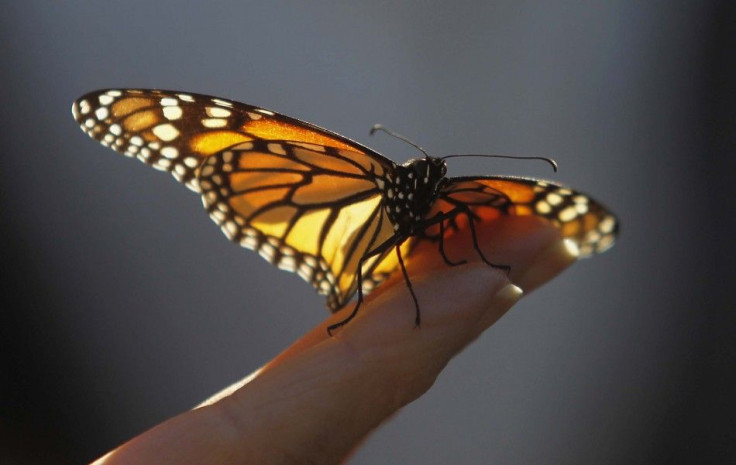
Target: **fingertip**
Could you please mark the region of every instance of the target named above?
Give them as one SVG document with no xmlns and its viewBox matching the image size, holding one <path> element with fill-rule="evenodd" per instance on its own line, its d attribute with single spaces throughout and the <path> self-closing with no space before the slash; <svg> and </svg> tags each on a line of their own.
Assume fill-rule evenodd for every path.
<svg viewBox="0 0 736 465">
<path fill-rule="evenodd" d="M 527 292 L 534 290 L 558 275 L 579 258 L 579 250 L 576 244 L 572 240 L 566 239 L 562 239 L 554 242 L 536 255 L 530 262 L 529 266 L 523 270 L 515 277 L 514 282 Z"/>
<path fill-rule="evenodd" d="M 483 332 L 495 323 L 499 319 L 524 295 L 524 291 L 517 285 L 510 283 L 503 287 L 496 293 L 488 306 L 488 309 L 478 323 L 479 332 Z"/>
</svg>

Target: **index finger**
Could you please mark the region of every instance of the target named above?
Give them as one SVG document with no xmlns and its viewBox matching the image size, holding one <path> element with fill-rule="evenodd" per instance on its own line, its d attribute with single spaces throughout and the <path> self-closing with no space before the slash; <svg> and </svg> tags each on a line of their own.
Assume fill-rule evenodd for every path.
<svg viewBox="0 0 736 465">
<path fill-rule="evenodd" d="M 488 259 L 512 267 L 509 275 L 480 261 L 467 232 L 458 234 L 445 243 L 446 253 L 454 260 L 467 259 L 469 264 L 448 268 L 434 244 L 428 243 L 417 248 L 407 262 L 407 270 L 419 300 L 422 314 L 422 327 L 414 328 L 414 304 L 400 274 L 381 286 L 365 301 L 356 318 L 330 338 L 326 331 L 327 326 L 345 317 L 339 313 L 331 316 L 267 365 L 255 376 L 214 398 L 203 407 L 183 414 L 139 436 L 110 455 L 109 460 L 153 461 L 164 457 L 170 462 L 213 463 L 217 462 L 282 463 L 297 460 L 312 463 L 338 463 L 373 429 L 393 413 L 425 392 L 451 358 L 505 313 L 522 294 L 520 286 L 532 289 L 562 270 L 575 259 L 554 228 L 532 217 L 516 217 L 494 222 L 493 227 L 479 228 L 478 238 Z"/>
</svg>

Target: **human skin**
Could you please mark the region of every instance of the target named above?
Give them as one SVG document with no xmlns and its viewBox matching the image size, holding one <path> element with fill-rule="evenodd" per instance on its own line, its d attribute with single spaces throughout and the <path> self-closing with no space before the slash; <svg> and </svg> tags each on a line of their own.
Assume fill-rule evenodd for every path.
<svg viewBox="0 0 736 465">
<path fill-rule="evenodd" d="M 367 297 L 355 319 L 329 336 L 326 330 L 329 325 L 344 319 L 351 306 L 328 318 L 255 373 L 210 398 L 199 407 L 176 416 L 143 433 L 99 459 L 95 464 L 229 464 L 342 463 L 369 433 L 404 406 L 424 394 L 452 358 L 500 318 L 522 296 L 545 283 L 576 260 L 575 246 L 562 240 L 557 229 L 535 217 L 506 217 L 478 228 L 478 238 L 486 256 L 494 262 L 511 266 L 509 274 L 484 264 L 473 249 L 469 230 L 458 233 L 445 242 L 446 255 L 452 260 L 467 259 L 467 264 L 449 267 L 432 243 L 421 244 L 405 263 L 421 308 L 421 327 L 414 327 L 415 308 L 400 271 Z"/>
</svg>

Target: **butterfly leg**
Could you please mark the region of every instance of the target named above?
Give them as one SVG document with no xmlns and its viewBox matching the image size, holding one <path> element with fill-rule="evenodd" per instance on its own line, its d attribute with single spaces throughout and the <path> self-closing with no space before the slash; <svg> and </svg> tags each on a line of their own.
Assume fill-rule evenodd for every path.
<svg viewBox="0 0 736 465">
<path fill-rule="evenodd" d="M 406 270 L 400 249 L 401 244 L 397 244 L 395 248 L 399 264 L 404 277 L 405 281 L 410 292 L 415 305 L 415 327 L 419 327 L 421 321 L 420 310 L 417 298 Z"/>
<path fill-rule="evenodd" d="M 416 228 L 424 232 L 428 228 L 437 224 L 439 227 L 439 252 L 447 266 L 456 266 L 466 264 L 468 260 L 461 260 L 456 262 L 449 259 L 445 253 L 444 246 L 445 220 L 454 218 L 458 213 L 460 209 L 455 209 L 449 213 L 439 212 L 431 218 L 423 221 Z M 425 236 L 426 237 L 433 239 L 433 237 Z"/>
<path fill-rule="evenodd" d="M 439 235 L 439 251 L 445 263 L 449 266 L 456 266 L 461 265 L 467 263 L 467 260 L 461 260 L 457 262 L 451 261 L 446 255 L 444 248 L 444 237 L 445 229 L 444 222 L 449 216 L 444 216 L 440 218 L 439 225 L 440 232 Z M 442 216 L 443 215 L 442 211 L 438 216 Z"/>
<path fill-rule="evenodd" d="M 358 296 L 356 304 L 350 314 L 344 319 L 327 327 L 328 336 L 332 336 L 333 331 L 345 325 L 355 317 L 363 301 L 362 279 L 363 281 L 362 266 L 364 261 L 374 256 L 379 255 L 385 252 L 394 245 L 398 241 L 403 242 L 398 236 L 393 236 L 371 251 L 367 253 L 359 260 L 357 268 L 357 280 L 358 284 L 357 293 Z"/>
<path fill-rule="evenodd" d="M 358 298 L 356 303 L 353 309 L 349 315 L 344 319 L 338 322 L 328 326 L 327 332 L 330 337 L 333 335 L 333 331 L 345 325 L 353 319 L 357 314 L 359 308 L 363 301 L 362 282 L 362 264 L 363 260 L 361 259 L 358 266 L 357 274 L 357 278 L 359 283 L 357 292 Z"/>
<path fill-rule="evenodd" d="M 468 210 L 464 210 L 464 212 L 467 216 L 471 233 L 473 245 L 474 248 L 484 263 L 485 263 L 494 268 L 502 270 L 508 275 L 512 268 L 508 265 L 503 265 L 495 264 L 490 261 L 485 257 L 478 244 L 477 236 L 472 212 Z"/>
</svg>

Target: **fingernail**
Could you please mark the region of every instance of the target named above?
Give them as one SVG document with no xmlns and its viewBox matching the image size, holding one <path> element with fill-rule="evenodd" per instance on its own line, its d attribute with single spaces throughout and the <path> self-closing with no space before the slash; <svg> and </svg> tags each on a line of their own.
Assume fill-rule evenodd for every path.
<svg viewBox="0 0 736 465">
<path fill-rule="evenodd" d="M 496 293 L 491 300 L 489 307 L 489 311 L 485 313 L 478 325 L 482 328 L 486 328 L 490 326 L 494 323 L 514 305 L 522 296 L 524 292 L 521 288 L 513 284 L 507 284 Z"/>
<path fill-rule="evenodd" d="M 532 264 L 521 276 L 514 280 L 525 292 L 529 292 L 545 283 L 576 261 L 579 256 L 579 250 L 576 244 L 570 239 L 566 239 L 557 242 L 539 254 L 532 262 Z"/>
</svg>

